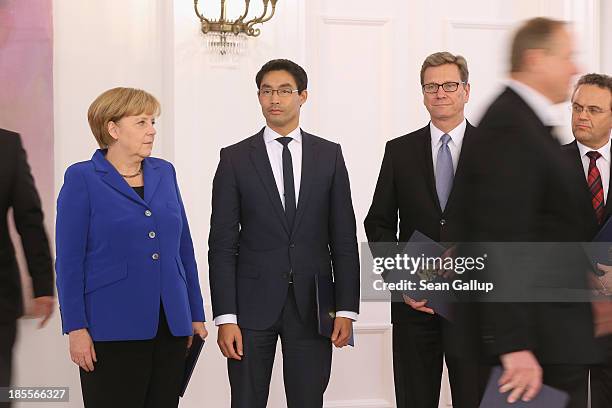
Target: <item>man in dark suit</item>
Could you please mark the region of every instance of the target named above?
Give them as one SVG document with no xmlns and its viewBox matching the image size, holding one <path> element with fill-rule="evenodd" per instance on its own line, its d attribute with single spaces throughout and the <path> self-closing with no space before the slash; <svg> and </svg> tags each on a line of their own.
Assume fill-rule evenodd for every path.
<svg viewBox="0 0 612 408">
<path fill-rule="evenodd" d="M 612 206 L 607 198 L 610 190 L 611 150 L 610 140 L 612 125 L 612 77 L 601 74 L 587 74 L 580 78 L 575 88 L 572 98 L 572 129 L 575 139 L 572 143 L 562 147 L 574 165 L 575 171 L 583 181 L 581 191 L 581 215 L 585 231 L 582 240 L 586 242 L 591 241 L 612 213 Z M 592 366 L 590 372 L 591 396 L 591 408 L 602 408 L 612 406 L 612 301 L 594 301 L 595 333 L 605 352 L 605 363 Z M 589 274 L 592 286 L 608 297 L 612 291 L 612 268 L 608 266 L 601 266 L 601 272 Z"/>
<path fill-rule="evenodd" d="M 209 247 L 210 285 L 215 324 L 219 326 L 218 344 L 228 363 L 233 407 L 262 408 L 266 406 L 277 340 L 280 335 L 282 344 L 284 381 L 288 407 L 322 408 L 323 394 L 330 378 L 332 343 L 337 347 L 347 346 L 359 308 L 359 260 L 356 239 L 356 229 L 348 176 L 339 145 L 304 132 L 299 127 L 300 108 L 307 98 L 307 74 L 299 65 L 287 60 L 272 60 L 264 65 L 256 76 L 259 100 L 267 126 L 253 136 L 221 150 L 220 162 L 214 179 Z M 324 281 L 333 275 L 336 312 L 331 340 L 318 334 L 315 291 L 315 275 Z"/>
<path fill-rule="evenodd" d="M 586 289 L 586 275 L 585 260 L 577 248 L 561 243 L 580 241 L 582 225 L 578 212 L 577 193 L 578 177 L 573 173 L 551 132 L 553 104 L 567 100 L 572 77 L 577 69 L 572 59 L 573 47 L 572 35 L 564 23 L 544 18 L 535 18 L 524 23 L 515 34 L 512 44 L 510 79 L 508 85 L 487 110 L 480 123 L 472 144 L 464 151 L 466 162 L 466 195 L 471 200 L 466 208 L 466 222 L 470 227 L 469 240 L 481 242 L 523 242 L 530 243 L 519 248 L 509 244 L 488 246 L 488 278 L 505 285 L 500 290 L 518 289 L 524 293 L 510 292 L 512 296 L 519 296 L 537 287 L 550 288 Z M 571 398 L 568 407 L 585 408 L 587 399 L 587 365 L 596 362 L 599 357 L 595 346 L 590 305 L 586 302 L 562 303 L 543 302 L 482 303 L 482 339 L 488 354 L 500 359 L 504 370 L 499 382 L 501 392 L 508 392 L 508 401 L 531 400 L 539 392 L 542 382 L 568 392 Z M 542 252 L 543 245 L 537 243 L 555 242 L 547 247 L 549 256 Z M 542 299 L 526 298 L 535 302 Z"/>
<path fill-rule="evenodd" d="M 20 276 L 10 235 L 7 220 L 7 212 L 12 208 L 15 225 L 20 236 L 33 286 L 34 296 L 33 314 L 42 318 L 40 327 L 46 324 L 52 313 L 54 305 L 53 274 L 48 239 L 44 229 L 41 205 L 19 135 L 4 129 L 0 129 L 0 203 L 0 277 L 0 387 L 10 386 L 11 378 L 12 352 L 17 330 L 16 320 L 23 314 L 23 303 Z"/>
<path fill-rule="evenodd" d="M 457 205 L 458 192 L 463 188 L 463 165 L 462 147 L 470 143 L 475 128 L 464 118 L 464 106 L 468 102 L 470 93 L 467 62 L 463 57 L 440 51 L 427 57 L 421 68 L 421 83 L 425 105 L 432 121 L 423 128 L 388 142 L 372 203 L 364 224 L 369 242 L 384 243 L 407 242 L 414 231 L 418 231 L 439 242 L 454 242 L 463 240 Z M 445 354 L 450 380 L 454 407 L 477 407 L 487 377 L 476 361 L 460 358 L 458 354 L 448 351 L 461 349 L 449 323 L 428 306 L 426 300 L 399 297 L 394 295 L 391 310 L 393 329 L 393 364 L 397 408 L 433 408 L 438 407 L 443 360 Z"/>
</svg>

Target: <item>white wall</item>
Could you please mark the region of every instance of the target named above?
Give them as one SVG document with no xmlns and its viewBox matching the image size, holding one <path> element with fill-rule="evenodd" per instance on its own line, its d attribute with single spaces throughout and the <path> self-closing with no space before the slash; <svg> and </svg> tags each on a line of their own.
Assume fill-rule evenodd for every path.
<svg viewBox="0 0 612 408">
<path fill-rule="evenodd" d="M 601 1 L 601 26 L 598 19 L 599 0 L 514 0 L 414 1 L 392 0 L 280 0 L 276 17 L 262 27 L 262 36 L 251 43 L 248 55 L 235 66 L 217 66 L 209 63 L 191 0 L 107 0 L 103 2 L 60 0 L 54 1 L 55 46 L 55 132 L 56 192 L 60 188 L 65 168 L 73 162 L 88 159 L 96 146 L 86 122 L 86 109 L 101 91 L 119 85 L 145 88 L 159 97 L 163 106 L 155 153 L 175 163 L 193 234 L 207 306 L 207 316 L 211 318 L 206 259 L 212 179 L 217 163 L 219 149 L 253 134 L 264 124 L 257 102 L 254 75 L 262 64 L 271 58 L 286 57 L 304 65 L 310 77 L 310 97 L 302 112 L 302 128 L 341 143 L 350 173 L 360 242 L 366 238 L 361 224 L 369 206 L 385 141 L 423 126 L 428 119 L 421 101 L 418 78 L 421 61 L 430 53 L 444 49 L 465 55 L 471 68 L 472 97 L 466 113 L 474 122 L 504 76 L 507 32 L 519 21 L 538 14 L 573 20 L 582 38 L 580 58 L 585 66 L 597 71 L 600 61 L 609 73 L 612 62 L 612 36 L 603 23 L 612 19 L 611 3 Z M 363 304 L 360 320 L 356 327 L 358 348 L 335 352 L 331 383 L 326 396 L 326 407 L 394 407 L 388 304 Z M 67 338 L 61 336 L 58 315 L 45 330 L 35 331 L 33 321 L 21 321 L 21 336 L 17 348 L 17 385 L 70 385 L 72 393 L 71 407 L 81 406 L 78 374 L 67 356 Z M 229 407 L 229 391 L 225 363 L 215 344 L 216 330 L 209 324 L 211 335 L 182 407 Z M 270 407 L 284 407 L 282 374 L 277 363 L 270 395 Z M 440 406 L 448 406 L 450 402 L 446 386 Z"/>
<path fill-rule="evenodd" d="M 612 29 L 610 29 L 610 23 L 612 20 L 612 2 L 603 0 L 600 6 L 600 17 L 599 22 L 601 33 L 601 40 L 600 44 L 601 56 L 601 72 L 612 75 Z"/>
</svg>

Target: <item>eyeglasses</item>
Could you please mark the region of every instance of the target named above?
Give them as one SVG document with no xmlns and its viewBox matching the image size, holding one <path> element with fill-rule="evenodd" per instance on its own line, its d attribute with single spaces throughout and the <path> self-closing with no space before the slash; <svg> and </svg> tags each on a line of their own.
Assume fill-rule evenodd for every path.
<svg viewBox="0 0 612 408">
<path fill-rule="evenodd" d="M 435 83 L 431 83 L 425 84 L 421 87 L 425 93 L 437 93 L 440 86 L 446 92 L 456 92 L 460 84 L 466 84 L 466 82 L 461 82 L 446 82 L 441 84 Z"/>
<path fill-rule="evenodd" d="M 592 106 L 584 107 L 576 103 L 574 103 L 571 107 L 573 112 L 576 114 L 580 114 L 584 111 L 586 111 L 589 115 L 593 116 L 601 114 L 605 112 L 607 112 L 607 110 L 604 111 L 602 108 L 596 106 Z"/>
<path fill-rule="evenodd" d="M 290 88 L 286 87 L 288 88 L 283 88 L 277 89 L 267 88 L 258 90 L 258 95 L 261 97 L 267 98 L 271 98 L 274 93 L 275 91 L 280 98 L 285 98 L 290 96 L 294 93 L 299 91 L 298 89 L 294 89 Z"/>
</svg>

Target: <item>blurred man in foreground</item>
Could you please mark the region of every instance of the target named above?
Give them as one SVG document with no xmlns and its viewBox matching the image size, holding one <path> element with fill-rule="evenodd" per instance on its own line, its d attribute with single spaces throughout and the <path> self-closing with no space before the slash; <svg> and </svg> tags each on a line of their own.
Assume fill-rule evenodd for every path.
<svg viewBox="0 0 612 408">
<path fill-rule="evenodd" d="M 525 279 L 536 288 L 541 284 L 548 288 L 586 289 L 584 260 L 577 251 L 560 251 L 561 244 L 581 241 L 583 227 L 577 208 L 579 180 L 572 171 L 551 132 L 553 105 L 568 100 L 571 81 L 578 69 L 573 61 L 574 46 L 573 37 L 565 23 L 545 18 L 535 18 L 524 23 L 513 37 L 510 76 L 507 86 L 487 110 L 480 124 L 472 148 L 464 152 L 468 179 L 468 197 L 472 198 L 466 218 L 471 230 L 469 240 L 484 243 L 503 243 L 489 246 L 488 272 L 490 278 L 517 288 L 525 286 L 518 283 Z M 503 367 L 503 374 L 499 380 L 500 392 L 507 393 L 508 402 L 533 400 L 544 383 L 567 392 L 570 397 L 569 408 L 584 408 L 587 403 L 588 365 L 597 362 L 599 357 L 593 336 L 591 305 L 587 302 L 562 303 L 561 299 L 549 302 L 527 297 L 527 300 L 508 303 L 481 303 L 482 337 L 488 354 L 499 359 Z M 520 241 L 527 244 L 511 254 L 508 248 Z M 554 256 L 541 252 L 539 243 L 551 243 L 548 248 Z"/>
</svg>

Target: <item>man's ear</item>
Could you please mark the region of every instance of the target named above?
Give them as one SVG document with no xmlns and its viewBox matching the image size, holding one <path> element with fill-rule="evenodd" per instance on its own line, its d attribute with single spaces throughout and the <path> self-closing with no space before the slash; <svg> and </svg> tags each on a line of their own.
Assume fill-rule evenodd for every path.
<svg viewBox="0 0 612 408">
<path fill-rule="evenodd" d="M 471 88 L 469 83 L 468 83 L 464 85 L 465 91 L 465 102 L 466 104 L 469 100 Z"/>
<path fill-rule="evenodd" d="M 529 49 L 524 52 L 522 59 L 522 71 L 529 72 L 535 72 L 542 71 L 543 68 L 542 65 L 544 62 L 543 56 L 547 52 L 543 49 Z M 549 67 L 544 67 L 545 70 Z"/>
<path fill-rule="evenodd" d="M 308 92 L 307 90 L 303 90 L 300 94 L 299 92 L 300 104 L 301 107 L 307 100 L 308 96 Z"/>
</svg>

